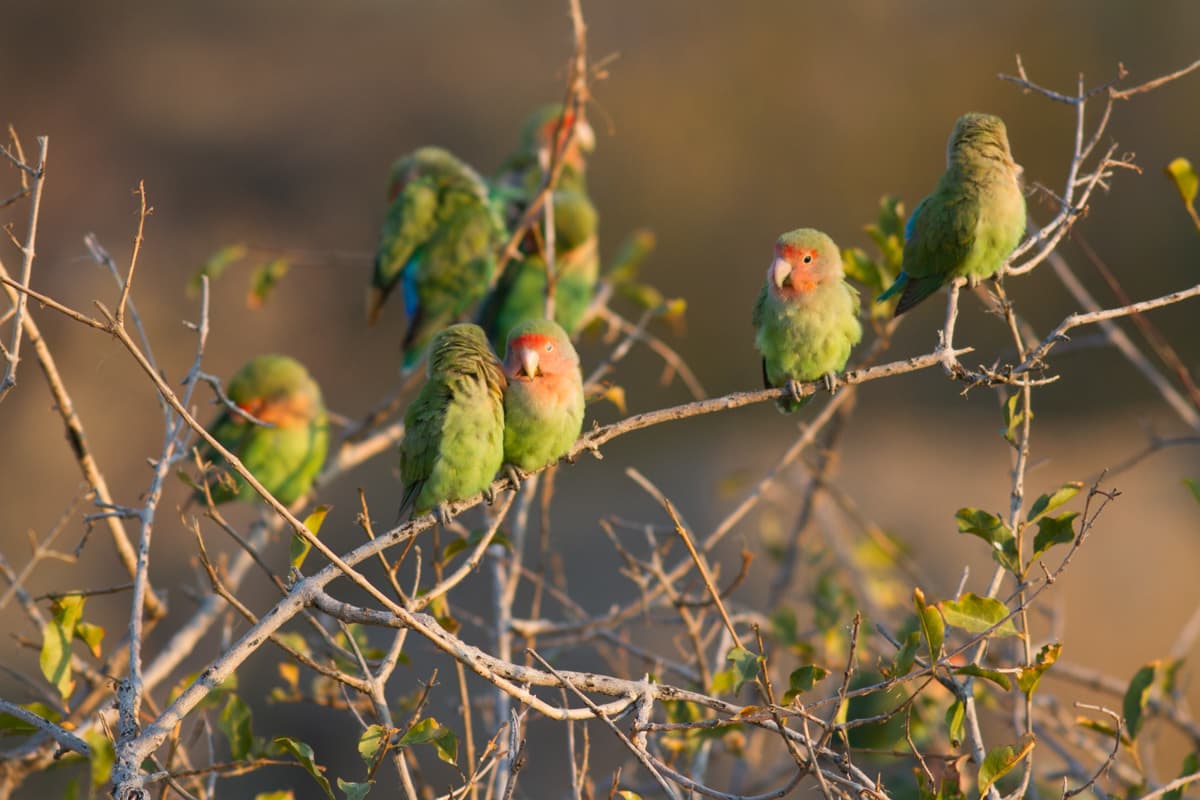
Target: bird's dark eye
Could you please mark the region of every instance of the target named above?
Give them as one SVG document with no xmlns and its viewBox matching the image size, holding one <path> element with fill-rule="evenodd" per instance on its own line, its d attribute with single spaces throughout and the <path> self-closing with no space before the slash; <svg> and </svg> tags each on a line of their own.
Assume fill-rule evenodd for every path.
<svg viewBox="0 0 1200 800">
<path fill-rule="evenodd" d="M 553 351 L 554 347 L 552 343 L 547 343 L 545 347 L 546 352 L 548 352 L 548 353 Z"/>
<path fill-rule="evenodd" d="M 811 254 L 806 254 L 803 258 L 803 262 L 807 264 L 812 262 L 813 258 Z"/>
</svg>

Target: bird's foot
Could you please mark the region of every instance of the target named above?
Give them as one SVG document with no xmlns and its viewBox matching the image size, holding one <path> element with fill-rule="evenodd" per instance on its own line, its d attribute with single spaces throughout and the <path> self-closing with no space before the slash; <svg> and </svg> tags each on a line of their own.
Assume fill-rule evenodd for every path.
<svg viewBox="0 0 1200 800">
<path fill-rule="evenodd" d="M 452 524 L 453 516 L 451 513 L 449 503 L 439 503 L 433 507 L 433 512 L 438 523 L 444 528 L 449 528 Z"/>
<path fill-rule="evenodd" d="M 493 485 L 489 484 L 482 492 L 482 495 L 485 502 L 489 506 L 494 504 L 496 497 L 496 491 Z"/>
<path fill-rule="evenodd" d="M 835 394 L 843 383 L 835 371 L 831 371 L 826 373 L 822 376 L 822 380 L 825 390 L 832 395 Z"/>
<path fill-rule="evenodd" d="M 981 281 L 980 277 L 976 275 L 969 275 L 966 279 L 966 284 L 969 289 L 973 290 L 980 285 Z"/>
<path fill-rule="evenodd" d="M 806 397 L 805 393 L 803 391 L 803 383 L 793 378 L 788 380 L 786 387 L 790 393 L 794 402 L 801 403 L 805 401 Z"/>
<path fill-rule="evenodd" d="M 502 472 L 508 480 L 513 491 L 517 491 L 523 482 L 528 476 L 525 472 L 516 466 L 510 463 L 505 463 L 502 468 Z"/>
</svg>

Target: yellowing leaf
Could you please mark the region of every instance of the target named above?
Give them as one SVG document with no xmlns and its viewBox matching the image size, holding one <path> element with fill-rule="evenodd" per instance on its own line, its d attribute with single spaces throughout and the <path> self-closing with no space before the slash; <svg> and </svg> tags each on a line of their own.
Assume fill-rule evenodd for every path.
<svg viewBox="0 0 1200 800">
<path fill-rule="evenodd" d="M 1019 634 L 1010 619 L 1004 619 L 1009 616 L 1009 610 L 1005 604 L 993 598 L 982 597 L 969 592 L 952 601 L 944 601 L 938 605 L 947 624 L 961 629 L 973 634 L 979 634 L 990 630 L 990 635 L 999 636 L 1015 636 Z"/>
<path fill-rule="evenodd" d="M 293 532 L 290 548 L 290 563 L 292 568 L 299 569 L 311 549 L 311 542 Z M 306 518 L 303 523 L 305 527 L 314 537 L 318 535 L 321 527 L 331 506 L 327 505 L 319 505 Z"/>
<path fill-rule="evenodd" d="M 228 268 L 245 257 L 249 251 L 246 245 L 238 243 L 226 246 L 215 252 L 197 272 L 192 276 L 187 285 L 186 290 L 189 296 L 193 296 L 200 291 L 203 276 L 208 276 L 211 280 L 215 280 Z"/>
<path fill-rule="evenodd" d="M 43 676 L 57 689 L 64 702 L 68 699 L 75 685 L 71 670 L 71 643 L 75 635 L 76 627 L 81 618 L 86 599 L 79 595 L 69 595 L 53 600 L 52 618 L 45 624 L 39 662 Z"/>
<path fill-rule="evenodd" d="M 1003 746 L 995 748 L 988 752 L 978 774 L 978 784 L 981 799 L 987 795 L 988 791 L 994 783 L 1010 771 L 1031 752 L 1035 745 L 1035 740 L 1031 737 L 1027 737 L 1022 743 L 1019 749 L 1009 746 Z"/>
<path fill-rule="evenodd" d="M 1194 201 L 1200 184 L 1198 176 L 1189 160 L 1183 157 L 1177 157 L 1168 164 L 1165 170 L 1168 176 L 1172 178 L 1183 202 L 1190 207 Z"/>
<path fill-rule="evenodd" d="M 289 271 L 291 265 L 289 259 L 280 257 L 258 267 L 252 272 L 246 303 L 248 308 L 255 310 L 260 309 L 266 301 L 270 293 Z"/>
</svg>

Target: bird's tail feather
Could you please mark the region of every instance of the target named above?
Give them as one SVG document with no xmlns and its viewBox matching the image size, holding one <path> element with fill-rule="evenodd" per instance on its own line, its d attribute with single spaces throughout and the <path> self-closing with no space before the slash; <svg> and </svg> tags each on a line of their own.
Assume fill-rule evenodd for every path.
<svg viewBox="0 0 1200 800">
<path fill-rule="evenodd" d="M 876 299 L 876 302 L 884 302 L 888 300 L 905 287 L 909 279 L 907 273 L 901 272 L 893 284 Z"/>
<path fill-rule="evenodd" d="M 915 279 L 909 279 L 893 315 L 898 317 L 936 292 L 943 282 L 939 276 L 931 276 Z"/>
</svg>

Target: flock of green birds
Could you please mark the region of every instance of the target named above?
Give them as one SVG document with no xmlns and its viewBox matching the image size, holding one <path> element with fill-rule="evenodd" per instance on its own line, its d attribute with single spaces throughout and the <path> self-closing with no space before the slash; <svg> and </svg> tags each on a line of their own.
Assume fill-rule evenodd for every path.
<svg viewBox="0 0 1200 800">
<path fill-rule="evenodd" d="M 485 491 L 502 468 L 515 481 L 564 457 L 582 431 L 584 392 L 579 358 L 572 343 L 595 293 L 599 269 L 596 211 L 587 193 L 585 168 L 596 139 L 586 121 L 560 106 L 546 106 L 530 117 L 517 148 L 490 183 L 464 162 L 439 147 L 423 147 L 394 162 L 389 181 L 389 207 L 379 242 L 368 296 L 367 321 L 374 323 L 391 291 L 399 285 L 408 321 L 402 347 L 402 371 L 427 363 L 426 381 L 407 409 L 399 459 L 404 491 L 401 509 L 418 515 Z M 958 119 L 947 145 L 947 166 L 932 193 L 916 207 L 905 228 L 901 274 L 878 301 L 900 295 L 894 314 L 902 314 L 957 277 L 973 283 L 998 273 L 1023 237 L 1027 217 L 1018 164 L 1013 161 L 1003 121 L 992 115 L 969 112 Z M 799 384 L 823 378 L 831 391 L 861 336 L 859 293 L 846 281 L 840 251 L 829 236 L 810 227 L 781 234 L 752 314 L 766 387 L 791 389 L 777 402 L 782 411 L 794 411 L 807 401 Z M 306 495 L 323 464 L 329 445 L 329 422 L 318 385 L 299 362 L 283 355 L 265 355 L 248 362 L 227 385 L 231 406 L 208 429 L 279 500 L 287 505 Z M 497 278 L 499 255 L 556 164 L 560 171 L 551 196 L 552 230 L 531 225 Z M 239 477 L 225 474 L 212 487 L 213 501 L 254 500 L 255 492 Z M 548 277 L 545 255 L 554 251 L 554 320 L 545 318 Z M 475 323 L 460 322 L 478 304 Z M 211 449 L 207 460 L 221 461 Z"/>
</svg>

